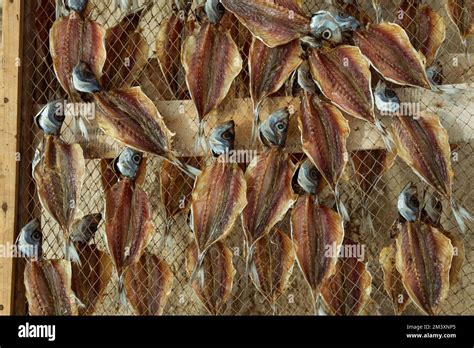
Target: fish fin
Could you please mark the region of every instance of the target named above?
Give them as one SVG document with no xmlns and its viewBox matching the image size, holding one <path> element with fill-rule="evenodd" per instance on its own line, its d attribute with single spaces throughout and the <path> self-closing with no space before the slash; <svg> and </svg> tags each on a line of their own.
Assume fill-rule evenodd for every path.
<svg viewBox="0 0 474 348">
<path fill-rule="evenodd" d="M 343 203 L 341 199 L 339 189 L 337 185 L 334 191 L 335 200 L 338 212 L 342 217 L 344 221 L 350 221 L 350 217 L 347 209 Z"/>
<path fill-rule="evenodd" d="M 380 134 L 383 140 L 387 150 L 390 152 L 393 150 L 393 141 L 392 136 L 388 133 L 386 128 L 379 119 L 376 119 L 375 124 L 375 126 L 377 130 Z"/>
<path fill-rule="evenodd" d="M 457 203 L 454 199 L 451 199 L 451 206 L 454 217 L 462 233 L 466 233 L 466 226 L 465 221 L 471 222 L 474 221 L 474 219 L 472 215 L 462 206 Z"/>
<path fill-rule="evenodd" d="M 66 260 L 68 260 L 79 265 L 83 265 L 81 263 L 80 257 L 74 244 L 70 239 L 67 243 L 65 251 L 65 256 Z"/>
<path fill-rule="evenodd" d="M 77 294 L 73 294 L 73 298 L 76 304 L 79 308 L 84 309 L 86 308 L 86 305 L 75 295 Z"/>
<path fill-rule="evenodd" d="M 257 146 L 256 141 L 257 143 L 258 134 L 258 130 L 260 122 L 260 116 L 261 102 L 258 102 L 254 110 L 253 117 L 253 122 L 251 135 L 250 144 L 251 147 Z"/>
<path fill-rule="evenodd" d="M 127 300 L 124 281 L 126 280 L 124 279 L 124 274 L 121 274 L 118 279 L 117 283 L 117 287 L 116 302 L 119 308 L 120 307 L 126 307 L 127 305 Z"/>
<path fill-rule="evenodd" d="M 173 164 L 184 173 L 193 179 L 195 179 L 201 172 L 200 170 L 192 166 L 182 162 L 182 161 L 177 158 L 173 156 L 169 161 Z"/>
</svg>

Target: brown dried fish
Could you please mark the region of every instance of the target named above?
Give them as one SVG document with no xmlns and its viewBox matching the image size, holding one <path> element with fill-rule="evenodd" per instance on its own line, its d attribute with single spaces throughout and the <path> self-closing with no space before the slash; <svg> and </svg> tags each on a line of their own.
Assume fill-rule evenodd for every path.
<svg viewBox="0 0 474 348">
<path fill-rule="evenodd" d="M 451 153 L 447 131 L 441 124 L 439 118 L 435 115 L 425 111 L 420 113 L 418 117 L 396 117 L 392 125 L 392 131 L 399 157 L 412 168 L 413 171 L 425 182 L 442 196 L 450 201 L 453 214 L 462 232 L 466 230 L 465 220 L 472 221 L 470 214 L 461 206 L 457 204 L 452 196 L 452 181 L 454 174 L 451 165 Z"/>
<path fill-rule="evenodd" d="M 346 255 L 337 261 L 335 273 L 323 284 L 321 291 L 322 298 L 326 309 L 333 315 L 361 315 L 365 310 L 370 300 L 370 296 L 372 287 L 372 277 L 366 267 L 366 263 L 353 255 Z M 354 250 L 358 245 L 354 242 L 346 238 L 342 247 L 345 250 Z"/>
<path fill-rule="evenodd" d="M 272 48 L 267 47 L 263 42 L 254 37 L 250 48 L 249 59 L 250 90 L 254 111 L 254 122 L 252 130 L 252 143 L 254 143 L 257 137 L 257 132 L 259 121 L 259 111 L 264 99 L 279 90 L 295 70 L 302 62 L 301 56 L 303 52 L 299 40 L 294 40 L 284 45 Z"/>
<path fill-rule="evenodd" d="M 456 26 L 461 39 L 467 48 L 467 40 L 470 36 L 474 35 L 474 3 L 470 0 L 448 0 L 446 4 L 449 17 Z"/>
<path fill-rule="evenodd" d="M 148 59 L 149 46 L 139 27 L 140 20 L 149 9 L 148 5 L 126 15 L 116 26 L 107 29 L 106 36 L 106 44 L 107 58 L 105 62 L 104 71 L 102 82 L 105 89 L 109 90 L 115 88 L 131 87 L 146 64 Z"/>
<path fill-rule="evenodd" d="M 78 144 L 66 144 L 58 137 L 51 135 L 46 135 L 41 156 L 33 165 L 33 176 L 37 187 L 39 200 L 44 208 L 54 220 L 58 222 L 64 234 L 66 258 L 74 262 L 79 262 L 79 258 L 73 244 L 70 239 L 72 225 L 77 217 L 81 195 L 82 187 L 85 175 L 85 162 L 82 149 Z"/>
<path fill-rule="evenodd" d="M 299 11 L 295 11 L 295 6 L 285 7 L 289 1 L 249 0 L 220 0 L 228 11 L 232 12 L 243 25 L 247 27 L 254 36 L 263 42 L 269 47 L 274 47 L 286 44 L 301 37 L 309 34 L 311 30 L 310 25 L 310 19 L 302 15 Z"/>
<path fill-rule="evenodd" d="M 384 22 L 376 25 L 369 25 L 367 29 L 355 32 L 353 38 L 355 43 L 369 60 L 374 68 L 387 80 L 397 84 L 431 89 L 425 70 L 425 63 L 424 58 L 413 47 L 404 29 L 398 25 L 393 23 Z"/>
<path fill-rule="evenodd" d="M 371 17 L 363 10 L 363 7 L 358 0 L 336 0 L 332 1 L 337 10 L 358 20 L 361 25 L 365 27 L 369 23 L 373 21 Z M 381 0 L 373 0 L 372 3 L 376 9 L 377 21 L 378 23 L 381 15 L 377 9 L 377 2 Z"/>
<path fill-rule="evenodd" d="M 201 271 L 199 277 L 192 282 L 192 286 L 196 294 L 201 302 L 211 315 L 218 315 L 222 311 L 225 304 L 228 300 L 231 294 L 234 277 L 236 272 L 232 260 L 232 252 L 222 241 L 218 241 L 210 247 L 204 258 Z M 188 247 L 186 251 L 186 269 L 190 277 L 199 262 L 199 253 L 196 244 L 192 243 Z"/>
<path fill-rule="evenodd" d="M 128 179 L 122 179 L 116 183 L 113 187 L 106 191 L 106 206 L 105 231 L 107 246 L 118 276 L 118 298 L 122 304 L 126 304 L 124 284 L 124 274 L 128 267 L 139 260 L 151 238 L 154 231 L 154 226 L 152 222 L 149 200 L 147 194 L 140 188 L 135 186 L 132 180 Z"/>
<path fill-rule="evenodd" d="M 316 203 L 314 197 L 310 195 L 303 195 L 297 201 L 292 211 L 291 220 L 292 239 L 295 246 L 298 263 L 301 270 L 307 282 L 311 289 L 314 300 L 315 312 L 318 310 L 318 300 L 320 293 L 321 286 L 328 278 L 334 274 L 336 265 L 338 258 L 338 251 L 342 244 L 344 237 L 343 219 L 338 213 L 327 207 Z"/>
<path fill-rule="evenodd" d="M 349 220 L 349 215 L 341 200 L 338 185 L 342 176 L 348 160 L 348 156 L 346 144 L 350 131 L 348 122 L 337 108 L 326 102 L 320 100 L 316 100 L 310 95 L 305 92 L 301 102 L 301 112 L 298 119 L 301 133 L 302 148 L 304 152 L 317 168 L 324 178 L 329 184 L 334 193 L 338 210 L 345 221 Z"/>
<path fill-rule="evenodd" d="M 379 256 L 379 261 L 382 266 L 384 281 L 384 288 L 392 303 L 395 315 L 401 315 L 409 303 L 410 298 L 403 285 L 400 274 L 397 270 L 395 265 L 396 261 L 396 247 L 395 243 L 391 243 L 390 245 L 382 249 Z"/>
<path fill-rule="evenodd" d="M 204 149 L 207 147 L 203 146 L 204 137 L 204 119 L 221 104 L 228 92 L 234 79 L 238 76 L 242 68 L 242 59 L 237 46 L 233 40 L 229 32 L 223 32 L 220 27 L 208 22 L 202 25 L 201 29 L 195 34 L 190 36 L 184 41 L 181 54 L 182 64 L 186 72 L 186 80 L 188 88 L 196 108 L 200 123 L 199 128 L 198 141 Z"/>
<path fill-rule="evenodd" d="M 70 316 L 78 313 L 74 295 L 71 289 L 71 262 L 63 260 L 45 260 L 37 261 L 27 262 L 24 273 L 24 279 L 26 291 L 26 297 L 29 307 L 29 314 L 33 316 L 54 316 L 63 315 Z"/>
<path fill-rule="evenodd" d="M 414 303 L 425 313 L 431 315 L 435 315 L 439 313 L 442 302 L 446 299 L 449 291 L 449 272 L 453 255 L 453 248 L 450 240 L 435 228 L 419 221 L 412 222 L 404 221 L 399 228 L 399 233 L 396 240 L 397 247 L 396 260 L 396 268 L 401 275 L 404 286 Z"/>
<path fill-rule="evenodd" d="M 250 272 L 253 282 L 259 291 L 269 302 L 273 306 L 280 297 L 285 291 L 289 281 L 289 277 L 293 268 L 295 257 L 295 253 L 291 239 L 280 229 L 274 228 L 269 234 L 264 236 L 256 242 L 254 251 L 251 259 Z"/>
<path fill-rule="evenodd" d="M 171 293 L 174 277 L 170 267 L 165 260 L 161 259 L 157 256 L 149 253 L 144 253 L 139 260 L 139 261 L 130 266 L 125 275 L 125 286 L 128 300 L 137 315 L 142 316 L 158 316 L 162 314 Z"/>
<path fill-rule="evenodd" d="M 106 59 L 105 37 L 106 33 L 104 28 L 97 23 L 88 19 L 84 19 L 76 12 L 72 11 L 69 15 L 56 21 L 50 31 L 50 51 L 53 61 L 54 70 L 61 85 L 72 101 L 79 100 L 79 96 L 72 83 L 72 73 L 75 66 L 81 61 L 85 62 L 90 68 L 96 78 L 100 79 Z"/>
</svg>

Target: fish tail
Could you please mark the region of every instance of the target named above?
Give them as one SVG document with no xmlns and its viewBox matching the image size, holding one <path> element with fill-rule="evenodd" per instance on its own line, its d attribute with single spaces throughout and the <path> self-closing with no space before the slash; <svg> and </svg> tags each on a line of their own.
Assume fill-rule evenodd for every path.
<svg viewBox="0 0 474 348">
<path fill-rule="evenodd" d="M 374 11 L 375 9 L 376 19 L 376 23 L 380 23 L 382 20 L 382 9 L 380 5 L 378 4 L 373 3 Z"/>
<path fill-rule="evenodd" d="M 203 252 L 199 254 L 197 263 L 191 275 L 189 282 L 192 284 L 196 279 L 199 275 L 199 281 L 202 288 L 204 285 L 204 279 L 203 264 L 205 256 L 205 252 Z"/>
<path fill-rule="evenodd" d="M 184 163 L 176 157 L 172 157 L 169 161 L 173 164 L 184 173 L 193 179 L 195 179 L 201 172 L 200 170 L 190 165 Z"/>
<path fill-rule="evenodd" d="M 124 275 L 123 273 L 118 277 L 117 286 L 116 302 L 119 308 L 121 306 L 126 307 L 127 305 L 127 301 L 125 288 L 124 279 Z"/>
<path fill-rule="evenodd" d="M 244 278 L 245 282 L 248 282 L 250 271 L 250 266 L 253 255 L 255 248 L 256 243 L 255 242 L 248 248 L 245 263 Z"/>
<path fill-rule="evenodd" d="M 462 233 L 465 233 L 466 230 L 466 226 L 465 221 L 471 222 L 474 221 L 473 217 L 472 216 L 464 207 L 460 205 L 452 198 L 451 199 L 451 206 L 454 217 Z"/>
<path fill-rule="evenodd" d="M 314 314 L 316 316 L 320 315 L 320 295 L 319 291 L 315 290 L 312 291 L 313 297 L 312 295 L 313 300 L 313 304 Z"/>
<path fill-rule="evenodd" d="M 336 187 L 334 193 L 336 204 L 337 209 L 339 213 L 342 217 L 344 221 L 350 221 L 349 213 L 348 213 L 347 209 L 341 199 L 339 189 L 336 185 Z"/>
<path fill-rule="evenodd" d="M 376 119 L 375 124 L 375 126 L 377 130 L 381 136 L 383 140 L 387 150 L 391 152 L 393 149 L 393 140 L 392 136 L 388 133 L 386 128 L 379 119 Z"/>
<path fill-rule="evenodd" d="M 205 125 L 204 121 L 200 121 L 198 129 L 198 137 L 197 137 L 195 145 L 195 149 L 196 153 L 204 152 L 203 153 L 204 155 L 205 153 L 206 155 L 208 146 L 205 137 Z"/>
<path fill-rule="evenodd" d="M 256 145 L 258 134 L 258 129 L 260 122 L 260 116 L 259 118 L 260 113 L 261 103 L 258 103 L 254 110 L 253 118 L 253 122 L 251 135 L 250 144 L 251 147 L 255 147 Z"/>
<path fill-rule="evenodd" d="M 66 260 L 68 260 L 79 265 L 81 265 L 81 262 L 80 257 L 74 244 L 71 240 L 69 240 L 66 245 L 65 252 L 65 256 Z"/>
</svg>

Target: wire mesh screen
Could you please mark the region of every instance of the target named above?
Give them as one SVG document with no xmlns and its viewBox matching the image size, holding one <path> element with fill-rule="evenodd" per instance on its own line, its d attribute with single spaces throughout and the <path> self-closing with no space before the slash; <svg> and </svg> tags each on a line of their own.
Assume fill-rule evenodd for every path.
<svg viewBox="0 0 474 348">
<path fill-rule="evenodd" d="M 19 222 L 25 222 L 35 217 L 40 217 L 45 238 L 44 251 L 47 258 L 63 258 L 62 233 L 56 222 L 47 215 L 40 205 L 31 175 L 30 161 L 42 136 L 32 122 L 32 115 L 46 103 L 64 94 L 55 76 L 49 49 L 49 31 L 56 18 L 55 0 L 37 0 L 26 4 L 23 60 L 24 74 L 22 143 L 22 157 L 28 164 L 23 163 L 21 180 L 22 212 Z M 384 289 L 382 269 L 378 259 L 380 250 L 391 241 L 390 228 L 397 217 L 396 200 L 401 189 L 410 181 L 423 185 L 406 165 L 399 160 L 384 174 L 370 194 L 362 193 L 355 179 L 354 170 L 349 164 L 341 186 L 342 198 L 350 208 L 351 220 L 356 224 L 362 220 L 362 207 L 367 210 L 373 220 L 374 232 L 359 227 L 350 237 L 365 246 L 368 269 L 372 276 L 371 300 L 363 312 L 372 315 L 393 314 L 392 303 Z M 174 279 L 171 295 L 164 310 L 164 315 L 201 315 L 207 312 L 190 285 L 185 263 L 185 250 L 193 238 L 187 222 L 188 209 L 184 205 L 176 215 L 168 217 L 160 195 L 169 190 L 179 190 L 185 203 L 188 199 L 194 183 L 183 176 L 175 187 L 160 187 L 160 174 L 161 160 L 148 156 L 146 180 L 143 187 L 148 194 L 151 203 L 155 233 L 146 251 L 161 256 L 170 265 Z M 451 145 L 457 157 L 453 163 L 455 175 L 454 184 L 454 196 L 464 204 L 468 210 L 474 211 L 474 199 L 470 179 L 474 167 L 473 146 L 469 139 L 473 131 L 474 110 L 469 108 L 472 104 L 472 92 L 467 85 L 473 82 L 473 71 L 466 58 L 458 33 L 446 14 L 445 1 L 426 1 L 444 18 L 447 26 L 446 39 L 439 52 L 437 60 L 442 64 L 444 84 L 451 84 L 456 90 L 456 99 L 443 98 L 443 110 L 456 110 L 467 121 L 462 130 L 466 140 Z M 225 243 L 231 249 L 236 273 L 231 295 L 220 314 L 230 315 L 306 315 L 314 313 L 312 294 L 296 262 L 292 269 L 286 290 L 273 306 L 261 295 L 250 281 L 244 278 L 245 255 L 243 230 L 239 220 Z M 157 0 L 139 20 L 139 28 L 149 47 L 148 56 L 138 73 L 116 83 L 131 86 L 140 85 L 145 94 L 155 103 L 159 111 L 163 101 L 190 100 L 181 63 L 172 71 L 161 71 L 156 56 L 156 39 L 161 24 L 173 11 L 173 0 Z M 465 235 L 460 235 L 451 215 L 448 211 L 441 220 L 445 229 L 462 238 L 465 245 L 465 258 L 459 283 L 451 287 L 448 298 L 443 305 L 441 313 L 449 315 L 474 314 L 474 242 L 470 228 Z M 251 37 L 248 31 L 235 20 L 230 31 L 240 50 L 244 63 L 240 75 L 236 78 L 224 103 L 233 110 L 251 109 L 247 62 Z M 104 212 L 104 193 L 100 159 L 86 160 L 86 177 L 79 209 L 85 214 Z M 126 17 L 123 11 L 115 7 L 115 1 L 90 1 L 88 17 L 111 29 Z M 117 307 L 115 296 L 118 278 L 113 275 L 102 298 L 95 311 L 96 315 L 118 315 L 133 314 L 132 308 Z M 128 43 L 131 47 L 110 46 L 107 54 L 118 58 L 110 63 L 109 71 L 112 76 L 123 66 L 123 50 L 142 49 L 141 43 L 137 40 Z M 395 22 L 399 0 L 383 1 L 382 16 L 384 20 Z M 304 11 L 308 14 L 327 7 L 327 1 L 304 0 Z M 93 241 L 100 249 L 106 251 L 103 221 Z M 195 114 L 192 103 L 183 103 L 184 110 L 174 112 L 182 117 Z M 290 235 L 289 213 L 279 225 L 286 234 Z M 362 7 L 371 16 L 375 17 L 370 1 L 360 1 Z M 427 101 L 424 97 L 422 108 L 430 109 L 437 100 Z M 410 304 L 405 314 L 419 314 L 415 305 Z M 459 131 L 457 124 L 445 125 L 450 133 Z M 168 54 L 175 55 L 182 48 L 172 47 Z M 377 159 L 365 158 L 365 162 L 377 165 Z M 164 244 L 163 237 L 168 228 L 170 238 Z M 295 153 L 295 162 L 302 157 Z M 272 105 L 272 97 L 265 102 Z M 466 104 L 461 103 L 464 95 Z M 164 113 L 165 123 L 168 116 Z M 284 95 L 283 91 L 276 94 Z"/>
</svg>

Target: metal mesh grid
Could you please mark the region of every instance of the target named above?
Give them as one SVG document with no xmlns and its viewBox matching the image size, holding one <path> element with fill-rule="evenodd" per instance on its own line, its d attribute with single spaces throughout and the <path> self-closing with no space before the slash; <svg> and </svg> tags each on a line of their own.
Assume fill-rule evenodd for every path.
<svg viewBox="0 0 474 348">
<path fill-rule="evenodd" d="M 402 187 L 409 181 L 419 182 L 410 169 L 399 161 L 384 176 L 370 195 L 366 197 L 355 184 L 353 170 L 348 166 L 346 177 L 341 186 L 343 198 L 351 208 L 351 218 L 356 220 L 361 217 L 357 213 L 362 201 L 366 201 L 375 226 L 375 237 L 365 230 L 352 237 L 366 246 L 368 255 L 368 267 L 373 277 L 371 301 L 366 312 L 370 314 L 393 314 L 391 303 L 383 288 L 383 276 L 377 255 L 390 239 L 389 229 L 396 216 L 396 198 Z M 49 52 L 48 32 L 55 18 L 54 0 L 36 0 L 27 6 L 24 43 L 24 70 L 30 73 L 24 74 L 25 126 L 22 132 L 22 158 L 29 161 L 41 136 L 31 121 L 31 116 L 46 102 L 63 93 L 55 77 Z M 172 240 L 161 253 L 159 247 L 166 223 L 165 212 L 159 196 L 159 173 L 160 160 L 153 158 L 148 161 L 147 174 L 144 189 L 149 194 L 154 216 L 156 232 L 147 250 L 153 253 L 159 253 L 170 265 L 175 278 L 172 293 L 164 312 L 168 315 L 184 315 L 207 314 L 188 282 L 184 261 L 185 249 L 192 238 L 186 219 L 187 212 L 183 212 L 172 218 L 170 234 Z M 296 263 L 289 281 L 288 289 L 272 308 L 252 284 L 243 280 L 244 259 L 243 252 L 243 232 L 239 221 L 226 243 L 234 253 L 234 265 L 237 271 L 231 296 L 222 314 L 283 315 L 304 315 L 313 313 L 312 296 Z M 155 56 L 155 40 L 160 24 L 171 12 L 171 0 L 156 0 L 151 10 L 144 15 L 140 22 L 140 28 L 150 47 L 149 59 L 134 84 L 140 83 L 145 93 L 155 102 L 174 99 L 164 80 Z M 45 253 L 48 258 L 63 258 L 60 230 L 55 222 L 42 213 L 30 175 L 30 166 L 22 165 L 23 174 L 21 179 L 23 212 L 19 222 L 25 222 L 34 217 L 41 216 L 43 231 L 46 237 L 44 244 Z M 442 314 L 474 314 L 474 243 L 469 229 L 464 236 L 466 259 L 462 268 L 460 282 L 452 288 L 442 310 Z M 439 53 L 439 61 L 451 62 L 453 55 L 459 58 L 459 65 L 445 64 L 443 72 L 446 83 L 473 83 L 472 70 L 465 62 L 457 32 L 447 16 L 443 1 L 426 1 L 438 12 L 444 16 L 448 30 L 446 40 Z M 459 160 L 454 163 L 455 178 L 454 185 L 454 196 L 462 201 L 470 211 L 474 211 L 474 199 L 469 180 L 474 164 L 472 143 L 460 143 L 455 146 Z M 104 211 L 104 201 L 99 160 L 87 160 L 86 177 L 80 209 L 85 214 Z M 249 34 L 236 21 L 231 31 L 240 48 L 244 63 L 244 69 L 236 80 L 226 101 L 238 108 L 243 102 L 240 98 L 248 98 L 248 70 L 245 63 L 248 57 Z M 110 1 L 92 1 L 92 10 L 89 17 L 108 28 L 118 23 L 125 15 L 119 10 L 114 10 L 114 2 Z M 117 277 L 113 277 L 96 311 L 98 315 L 132 314 L 131 308 L 117 309 L 114 300 Z M 383 1 L 383 19 L 393 21 L 399 0 Z M 309 13 L 327 6 L 327 1 L 305 0 L 304 9 Z M 175 93 L 186 99 L 190 98 L 183 85 L 183 73 L 174 75 L 173 85 L 182 86 Z M 443 217 L 443 225 L 449 231 L 459 234 L 449 213 Z M 105 250 L 103 235 L 104 227 L 102 222 L 95 241 L 101 249 Z M 361 1 L 364 8 L 370 15 L 374 14 L 369 1 Z M 288 216 L 278 225 L 289 234 Z M 419 313 L 412 303 L 404 313 L 409 314 Z M 474 118 L 474 110 L 465 109 L 469 116 Z M 109 49 L 120 51 L 122 47 L 113 47 Z M 473 129 L 465 129 L 469 134 Z"/>
</svg>

